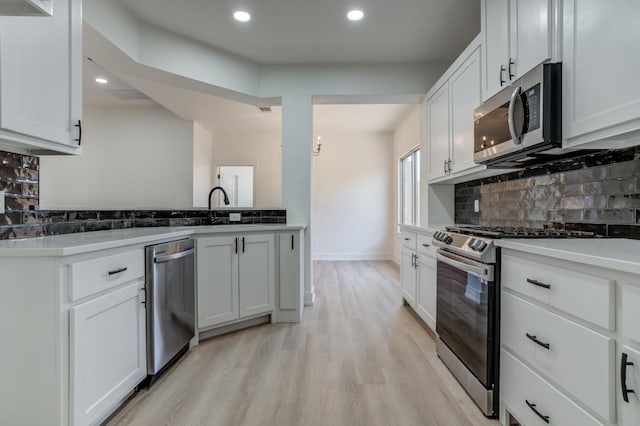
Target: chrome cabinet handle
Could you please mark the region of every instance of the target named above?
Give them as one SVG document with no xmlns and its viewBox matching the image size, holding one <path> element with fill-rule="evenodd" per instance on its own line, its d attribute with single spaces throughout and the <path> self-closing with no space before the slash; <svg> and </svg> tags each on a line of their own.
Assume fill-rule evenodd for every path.
<svg viewBox="0 0 640 426">
<path fill-rule="evenodd" d="M 503 73 L 506 71 L 503 65 L 500 66 L 499 77 L 500 87 L 502 87 L 506 82 L 503 78 Z"/>
<path fill-rule="evenodd" d="M 519 145 L 522 143 L 522 134 L 519 135 L 517 131 L 514 117 L 515 113 L 515 105 L 517 98 L 522 94 L 522 88 L 519 86 L 515 88 L 511 96 L 508 108 L 508 124 L 511 136 L 514 144 Z"/>
<path fill-rule="evenodd" d="M 628 361 L 628 354 L 622 353 L 620 372 L 622 394 L 624 402 L 629 403 L 629 398 L 627 394 L 636 392 L 632 389 L 627 388 L 627 367 L 635 364 Z"/>
<path fill-rule="evenodd" d="M 537 410 L 536 408 L 536 404 L 531 403 L 527 400 L 525 400 L 526 403 L 533 412 L 541 419 L 546 423 L 549 424 L 550 422 L 550 416 L 546 415 L 544 415 Z"/>
<path fill-rule="evenodd" d="M 509 79 L 512 80 L 515 76 L 513 72 L 512 71 L 512 67 L 515 63 L 512 58 L 509 58 L 508 71 Z"/>
<path fill-rule="evenodd" d="M 537 336 L 526 333 L 526 337 L 530 339 L 532 341 L 548 350 L 550 350 L 550 344 L 548 343 L 543 342 L 538 339 Z"/>
</svg>

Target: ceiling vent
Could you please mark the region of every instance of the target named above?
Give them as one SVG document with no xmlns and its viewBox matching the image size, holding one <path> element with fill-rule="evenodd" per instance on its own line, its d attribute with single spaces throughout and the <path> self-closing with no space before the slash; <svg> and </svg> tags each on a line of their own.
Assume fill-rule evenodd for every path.
<svg viewBox="0 0 640 426">
<path fill-rule="evenodd" d="M 126 101 L 139 100 L 150 100 L 151 98 L 139 91 L 135 89 L 122 89 L 118 90 L 107 90 L 107 92 L 122 100 Z"/>
<path fill-rule="evenodd" d="M 271 107 L 258 107 L 258 109 L 262 112 L 266 113 L 267 112 L 272 112 L 272 111 Z"/>
</svg>

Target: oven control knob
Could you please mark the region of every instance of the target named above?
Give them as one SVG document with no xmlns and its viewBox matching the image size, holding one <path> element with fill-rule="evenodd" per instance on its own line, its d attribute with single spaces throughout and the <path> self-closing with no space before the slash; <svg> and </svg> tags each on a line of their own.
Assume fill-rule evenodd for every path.
<svg viewBox="0 0 640 426">
<path fill-rule="evenodd" d="M 442 232 L 438 231 L 434 234 L 434 238 L 439 241 L 441 240 L 441 238 Z"/>
<path fill-rule="evenodd" d="M 488 244 L 481 240 L 478 240 L 478 244 L 476 244 L 476 248 L 478 251 L 482 251 L 487 245 Z"/>
<path fill-rule="evenodd" d="M 469 240 L 467 244 L 468 244 L 468 248 L 469 247 L 472 249 L 474 249 L 474 245 L 476 244 L 477 240 L 473 238 Z"/>
<path fill-rule="evenodd" d="M 446 236 L 444 242 L 447 244 L 451 244 L 453 242 L 453 238 L 450 236 Z"/>
</svg>

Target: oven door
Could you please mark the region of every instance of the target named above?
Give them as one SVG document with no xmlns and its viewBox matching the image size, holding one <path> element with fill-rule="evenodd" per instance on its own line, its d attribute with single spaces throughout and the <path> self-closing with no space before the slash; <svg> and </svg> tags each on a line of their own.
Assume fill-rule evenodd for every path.
<svg viewBox="0 0 640 426">
<path fill-rule="evenodd" d="M 440 338 L 456 355 L 460 360 L 485 387 L 490 388 L 493 384 L 493 353 L 492 342 L 495 338 L 493 329 L 495 322 L 495 297 L 494 266 L 477 262 L 439 249 L 437 253 L 437 319 L 436 330 Z"/>
</svg>

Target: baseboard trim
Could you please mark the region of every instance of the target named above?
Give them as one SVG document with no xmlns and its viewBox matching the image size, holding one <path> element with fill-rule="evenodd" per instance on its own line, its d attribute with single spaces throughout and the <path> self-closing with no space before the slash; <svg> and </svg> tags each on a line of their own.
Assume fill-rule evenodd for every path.
<svg viewBox="0 0 640 426">
<path fill-rule="evenodd" d="M 385 253 L 380 254 L 360 253 L 330 253 L 322 254 L 314 253 L 313 257 L 313 261 L 382 261 L 393 260 L 393 255 Z"/>
<path fill-rule="evenodd" d="M 315 295 L 314 291 L 310 291 L 312 292 L 305 292 L 304 303 L 305 306 L 313 306 L 315 301 Z"/>
</svg>

